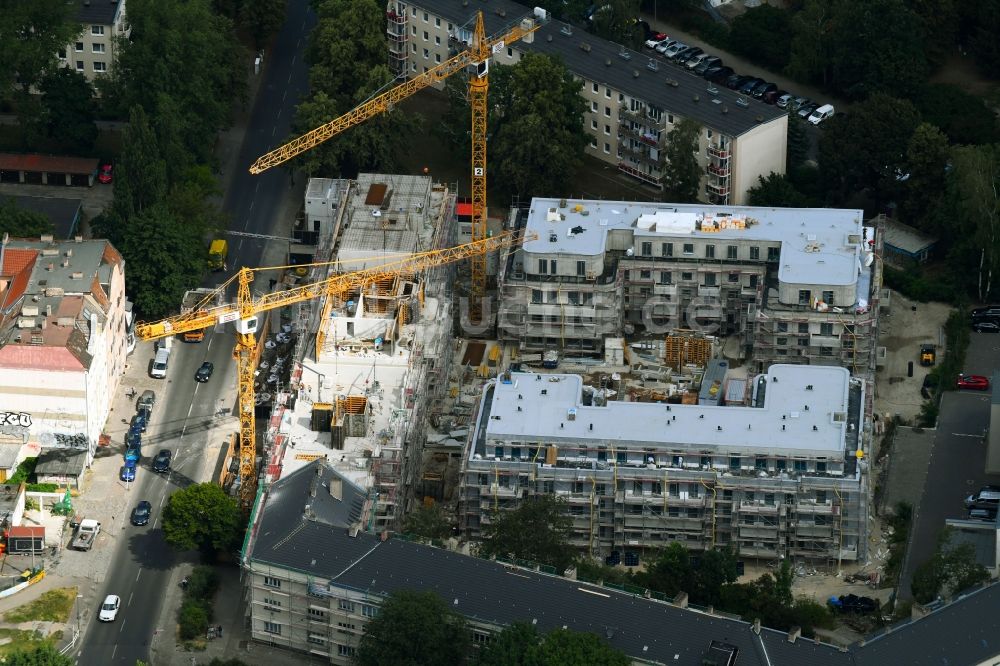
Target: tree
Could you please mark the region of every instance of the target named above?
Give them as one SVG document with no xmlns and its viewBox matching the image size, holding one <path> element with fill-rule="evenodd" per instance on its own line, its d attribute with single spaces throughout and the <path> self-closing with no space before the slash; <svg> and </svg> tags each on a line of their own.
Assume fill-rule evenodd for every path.
<svg viewBox="0 0 1000 666">
<path fill-rule="evenodd" d="M 236 501 L 227 495 L 221 487 L 211 483 L 202 483 L 189 486 L 171 495 L 163 512 L 163 529 L 166 543 L 179 550 L 201 549 L 208 552 L 226 550 L 236 543 L 240 526 L 240 512 Z"/>
<path fill-rule="evenodd" d="M 955 45 L 959 22 L 959 13 L 955 0 L 907 0 L 907 5 L 917 19 L 921 29 L 921 35 L 928 61 L 931 65 L 938 66 L 943 63 L 947 55 L 952 53 Z M 975 5 L 980 3 L 970 3 Z"/>
<path fill-rule="evenodd" d="M 64 0 L 33 0 L 29 2 L 3 2 L 0 14 L 0 90 L 6 91 L 16 87 L 22 95 L 27 96 L 40 79 L 44 73 L 56 67 L 56 54 L 67 46 L 80 33 L 81 27 L 74 17 L 75 7 Z"/>
<path fill-rule="evenodd" d="M 826 0 L 807 0 L 800 11 L 795 13 L 791 21 L 792 36 L 790 46 L 789 61 L 785 72 L 793 78 L 809 82 L 816 82 L 826 86 L 830 81 L 830 58 L 833 48 L 831 36 L 833 19 L 832 5 Z"/>
<path fill-rule="evenodd" d="M 465 619 L 449 608 L 441 598 L 432 592 L 402 590 L 391 593 L 383 603 L 377 616 L 365 626 L 354 660 L 358 666 L 381 666 L 385 664 L 398 664 L 402 666 L 449 666 L 463 663 L 469 651 L 470 639 Z"/>
<path fill-rule="evenodd" d="M 632 662 L 624 653 L 610 647 L 595 634 L 559 629 L 543 635 L 532 625 L 525 622 L 518 622 L 506 628 L 490 642 L 481 649 L 475 662 L 477 666 L 624 666 Z"/>
<path fill-rule="evenodd" d="M 788 114 L 788 126 L 786 144 L 786 164 L 789 171 L 793 170 L 803 165 L 808 158 L 811 145 L 811 141 L 807 131 L 806 121 L 799 117 L 797 113 L 792 112 Z"/>
<path fill-rule="evenodd" d="M 956 86 L 948 84 L 928 84 L 912 99 L 924 121 L 935 125 L 945 133 L 952 144 L 984 144 L 997 142 L 1000 138 L 995 112 L 985 103 L 983 98 L 969 93 Z"/>
<path fill-rule="evenodd" d="M 20 208 L 12 197 L 0 197 L 0 236 L 7 234 L 14 238 L 37 238 L 43 234 L 51 233 L 53 229 L 52 223 L 45 215 Z"/>
<path fill-rule="evenodd" d="M 906 158 L 908 170 L 903 189 L 903 196 L 899 206 L 900 218 L 906 223 L 923 228 L 925 220 L 942 198 L 946 181 L 946 169 L 950 156 L 947 138 L 938 128 L 928 123 L 921 123 L 914 132 L 908 144 Z"/>
<path fill-rule="evenodd" d="M 732 549 L 727 547 L 707 550 L 700 554 L 698 564 L 693 567 L 694 575 L 690 598 L 700 605 L 717 605 L 721 599 L 721 590 L 724 585 L 734 582 L 738 579 L 737 559 Z"/>
<path fill-rule="evenodd" d="M 565 571 L 572 559 L 573 551 L 568 541 L 571 525 L 571 521 L 566 512 L 567 508 L 564 500 L 550 495 L 543 495 L 526 500 L 514 510 L 496 512 L 483 531 L 483 540 L 480 546 L 480 554 L 484 556 L 512 557 L 530 560 L 553 567 L 559 572 Z"/>
<path fill-rule="evenodd" d="M 529 198 L 547 192 L 552 196 L 568 194 L 576 172 L 582 164 L 583 151 L 589 140 L 583 125 L 585 103 L 579 92 L 583 83 L 574 80 L 561 61 L 545 54 L 527 53 L 514 66 L 494 68 L 491 73 L 489 97 L 489 163 L 492 186 L 507 193 Z M 469 113 L 455 132 L 465 136 L 469 130 Z"/>
<path fill-rule="evenodd" d="M 259 50 L 264 47 L 270 37 L 279 30 L 285 18 L 287 0 L 244 0 L 245 4 L 241 13 L 241 21 L 251 32 L 256 46 Z"/>
<path fill-rule="evenodd" d="M 747 189 L 747 204 L 751 206 L 776 207 L 806 207 L 806 197 L 798 191 L 785 175 L 772 172 L 766 177 L 758 176 L 758 185 Z"/>
<path fill-rule="evenodd" d="M 645 36 L 636 18 L 639 14 L 639 0 L 608 0 L 597 5 L 591 17 L 591 33 L 617 43 L 639 48 L 644 40 Z"/>
<path fill-rule="evenodd" d="M 369 87 L 371 80 L 368 71 L 371 67 L 384 66 L 386 61 L 385 48 L 385 7 L 374 0 L 322 0 L 317 8 L 318 21 L 309 38 L 306 57 L 310 65 L 310 87 L 313 93 L 326 93 L 344 113 L 356 104 L 356 94 Z M 344 26 L 351 26 L 350 32 L 344 31 Z"/>
<path fill-rule="evenodd" d="M 660 551 L 654 561 L 647 569 L 644 575 L 636 574 L 636 579 L 645 586 L 671 597 L 676 596 L 679 592 L 684 591 L 691 595 L 693 573 L 688 550 L 681 544 L 677 542 L 671 542 L 668 546 Z"/>
<path fill-rule="evenodd" d="M 951 229 L 969 229 L 972 233 L 953 234 L 958 237 L 955 243 L 955 254 L 949 257 L 949 264 L 963 266 L 963 274 L 975 274 L 974 294 L 981 303 L 995 296 L 994 281 L 994 272 L 1000 268 L 1000 194 L 996 186 L 1000 173 L 1000 148 L 996 145 L 983 146 L 965 146 L 954 149 L 952 153 L 952 170 L 949 180 L 948 195 L 953 217 Z M 976 266 L 975 271 L 968 271 L 968 266 Z"/>
<path fill-rule="evenodd" d="M 819 163 L 822 176 L 827 185 L 830 203 L 841 205 L 850 195 L 867 189 L 874 200 L 876 210 L 891 198 L 900 186 L 900 179 L 906 172 L 906 153 L 909 142 L 920 120 L 918 113 L 910 102 L 878 93 L 855 105 L 848 116 L 837 116 L 827 121 L 819 143 Z"/>
<path fill-rule="evenodd" d="M 72 666 L 74 659 L 68 656 L 61 655 L 53 646 L 47 644 L 31 649 L 16 649 L 7 653 L 3 660 L 4 666 Z"/>
<path fill-rule="evenodd" d="M 670 132 L 666 149 L 667 162 L 663 179 L 664 199 L 676 203 L 691 203 L 697 201 L 703 171 L 698 163 L 697 154 L 701 127 L 696 121 L 685 118 Z"/>
<path fill-rule="evenodd" d="M 729 43 L 733 51 L 775 71 L 782 71 L 788 64 L 791 50 L 792 20 L 792 13 L 787 10 L 765 4 L 749 9 L 732 20 Z"/>
<path fill-rule="evenodd" d="M 475 662 L 476 666 L 512 666 L 527 665 L 530 652 L 540 644 L 543 638 L 535 626 L 526 622 L 517 622 L 505 628 L 490 641 L 481 647 Z"/>
<path fill-rule="evenodd" d="M 158 142 L 149 123 L 148 117 L 142 106 L 136 105 L 131 110 L 129 124 L 123 135 L 123 149 L 119 157 L 115 175 L 114 210 L 123 220 L 127 220 L 163 199 L 167 190 L 166 164 L 160 155 Z"/>
<path fill-rule="evenodd" d="M 996 38 L 1000 31 L 1000 3 L 991 2 L 963 3 L 959 6 L 964 14 L 962 23 L 966 26 L 965 42 L 968 46 L 968 51 L 981 72 L 991 77 L 1000 69 L 1000 44 Z"/>
<path fill-rule="evenodd" d="M 46 137 L 59 146 L 61 150 L 72 153 L 85 154 L 91 150 L 98 134 L 93 96 L 93 88 L 83 74 L 74 70 L 60 67 L 45 74 L 40 83 L 42 111 L 39 121 Z"/>
<path fill-rule="evenodd" d="M 431 539 L 443 539 L 449 537 L 452 531 L 449 520 L 438 504 L 429 506 L 422 506 L 416 510 L 406 515 L 403 525 L 403 532 Z"/>
</svg>

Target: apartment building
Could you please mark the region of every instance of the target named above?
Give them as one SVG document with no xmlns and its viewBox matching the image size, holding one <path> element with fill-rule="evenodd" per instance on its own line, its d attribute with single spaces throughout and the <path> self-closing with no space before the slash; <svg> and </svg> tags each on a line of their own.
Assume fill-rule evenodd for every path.
<svg viewBox="0 0 1000 666">
<path fill-rule="evenodd" d="M 527 351 L 560 349 L 579 354 L 600 354 L 605 338 L 634 333 L 661 335 L 678 328 L 694 328 L 717 336 L 738 336 L 740 356 L 761 372 L 774 362 L 843 366 L 860 376 L 874 371 L 878 291 L 877 229 L 864 226 L 861 210 L 759 208 L 535 198 L 528 208 L 513 212 L 509 224 L 536 233 L 538 238 L 508 252 L 499 264 L 499 336 Z"/>
<path fill-rule="evenodd" d="M 521 500 L 543 494 L 566 498 L 573 523 L 573 544 L 587 553 L 603 557 L 679 542 L 694 550 L 730 545 L 742 557 L 768 559 L 790 558 L 835 563 L 863 560 L 866 554 L 867 476 L 859 466 L 865 385 L 843 368 L 772 364 L 767 373 L 755 377 L 745 404 L 671 404 L 606 400 L 595 387 L 585 387 L 579 375 L 510 373 L 485 390 L 462 476 L 460 519 L 466 536 L 477 539 L 495 511 L 516 507 Z"/>
<path fill-rule="evenodd" d="M 582 84 L 581 94 L 588 107 L 584 122 L 591 139 L 587 152 L 650 186 L 661 188 L 666 162 L 665 151 L 672 129 L 685 117 L 701 124 L 698 155 L 704 170 L 702 199 L 720 205 L 744 203 L 747 190 L 772 172 L 784 173 L 788 118 L 784 111 L 712 84 L 684 69 L 673 66 L 650 52 L 640 53 L 553 20 L 542 20 L 538 31 L 495 52 L 492 63 L 509 66 L 530 51 L 558 57 Z M 390 0 L 387 5 L 387 29 L 390 67 L 399 77 L 413 77 L 434 67 L 463 50 L 471 42 L 476 11 L 483 11 L 487 34 L 499 34 L 524 17 L 545 15 L 509 0 L 482 0 L 473 4 L 465 0 Z"/>
<path fill-rule="evenodd" d="M 782 632 L 689 606 L 683 594 L 669 601 L 656 594 L 633 593 L 505 563 L 482 560 L 365 529 L 369 506 L 366 492 L 347 481 L 326 460 L 318 460 L 276 481 L 257 499 L 241 558 L 248 625 L 252 640 L 299 653 L 329 664 L 350 664 L 367 624 L 388 594 L 405 589 L 435 592 L 470 623 L 470 642 L 478 646 L 515 621 L 531 622 L 543 633 L 559 628 L 595 633 L 637 664 L 739 664 L 747 666 L 840 665 L 874 666 L 889 663 L 916 663 L 928 654 L 942 654 L 955 663 L 986 663 L 996 655 L 994 614 L 983 610 L 995 607 L 1000 597 L 1000 584 L 964 594 L 959 600 L 845 648 L 800 638 L 800 631 Z M 962 640 L 941 642 L 941 636 L 962 636 Z"/>
<path fill-rule="evenodd" d="M 128 350 L 124 262 L 117 250 L 106 240 L 55 241 L 51 235 L 38 240 L 4 239 L 0 249 L 0 394 L 4 395 L 0 441 L 21 444 L 32 449 L 35 456 L 41 449 L 71 449 L 86 451 L 89 465 L 111 409 L 111 400 L 123 375 Z"/>
<path fill-rule="evenodd" d="M 76 20 L 81 24 L 81 31 L 74 41 L 59 51 L 58 56 L 61 65 L 83 73 L 92 83 L 98 76 L 108 74 L 112 70 L 115 54 L 115 37 L 129 37 L 130 31 L 125 10 L 126 0 L 73 0 L 72 4 L 76 5 Z"/>
</svg>

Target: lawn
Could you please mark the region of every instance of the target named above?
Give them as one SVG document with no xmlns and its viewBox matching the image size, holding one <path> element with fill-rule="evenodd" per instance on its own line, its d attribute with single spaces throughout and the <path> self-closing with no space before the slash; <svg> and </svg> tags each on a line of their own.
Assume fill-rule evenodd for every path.
<svg viewBox="0 0 1000 666">
<path fill-rule="evenodd" d="M 54 647 L 62 637 L 62 631 L 54 632 L 47 637 L 36 631 L 9 629 L 0 628 L 0 641 L 5 641 L 0 646 L 0 658 L 4 658 L 13 651 L 24 652 L 29 651 L 46 644 Z"/>
<path fill-rule="evenodd" d="M 7 623 L 17 623 L 33 621 L 49 621 L 63 623 L 67 622 L 76 600 L 77 591 L 76 587 L 53 589 L 46 592 L 33 601 L 18 607 L 4 614 L 3 621 Z"/>
</svg>

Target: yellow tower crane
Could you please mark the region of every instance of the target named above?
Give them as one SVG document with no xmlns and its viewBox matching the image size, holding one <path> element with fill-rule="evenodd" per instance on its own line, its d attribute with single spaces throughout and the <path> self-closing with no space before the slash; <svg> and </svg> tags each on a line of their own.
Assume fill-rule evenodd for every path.
<svg viewBox="0 0 1000 666">
<path fill-rule="evenodd" d="M 402 259 L 357 271 L 337 274 L 316 282 L 254 297 L 250 288 L 255 273 L 275 268 L 244 268 L 208 295 L 189 312 L 154 322 L 141 322 L 135 326 L 135 335 L 142 340 L 149 341 L 232 322 L 236 331 L 236 342 L 233 355 L 237 362 L 239 396 L 238 413 L 240 424 L 239 454 L 240 458 L 239 473 L 241 502 L 247 507 L 253 499 L 256 485 L 255 466 L 256 452 L 254 370 L 255 333 L 258 329 L 258 316 L 271 310 L 331 294 L 343 294 L 401 274 L 415 274 L 430 268 L 485 254 L 535 239 L 536 235 L 519 231 L 506 233 L 454 247 L 415 254 Z M 238 286 L 236 302 L 217 305 L 234 283 Z"/>
<path fill-rule="evenodd" d="M 486 237 L 487 129 L 488 68 L 490 56 L 538 29 L 541 24 L 537 17 L 529 17 L 521 20 L 520 24 L 497 36 L 486 37 L 483 16 L 480 10 L 477 14 L 470 47 L 446 61 L 365 102 L 343 115 L 290 141 L 258 158 L 250 168 L 250 173 L 257 174 L 287 161 L 309 150 L 348 129 L 392 108 L 396 104 L 417 92 L 471 66 L 476 68 L 470 77 L 469 90 L 471 113 L 471 144 L 472 240 L 481 240 Z M 473 318 L 478 319 L 481 312 L 481 299 L 485 295 L 486 281 L 486 257 L 480 255 L 471 258 L 471 306 Z"/>
</svg>

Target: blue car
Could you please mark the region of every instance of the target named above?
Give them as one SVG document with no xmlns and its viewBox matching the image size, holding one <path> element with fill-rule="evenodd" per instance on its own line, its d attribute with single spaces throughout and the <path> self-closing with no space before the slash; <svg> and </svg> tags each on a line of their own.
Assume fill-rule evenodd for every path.
<svg viewBox="0 0 1000 666">
<path fill-rule="evenodd" d="M 120 470 L 120 480 L 126 482 L 131 482 L 135 481 L 136 475 L 136 460 L 127 460 Z"/>
<path fill-rule="evenodd" d="M 126 447 L 129 448 L 135 446 L 141 446 L 141 433 L 137 430 L 129 430 L 126 436 L 125 441 Z"/>
<path fill-rule="evenodd" d="M 141 433 L 145 433 L 148 422 L 148 411 L 140 411 L 135 414 L 131 420 L 130 431 L 137 431 Z"/>
<path fill-rule="evenodd" d="M 127 447 L 125 453 L 125 459 L 126 463 L 131 461 L 137 464 L 141 457 L 141 447 L 139 443 L 136 443 Z"/>
</svg>

